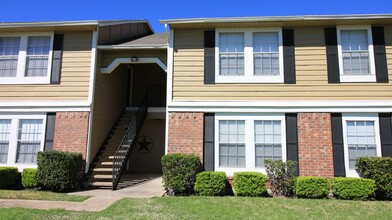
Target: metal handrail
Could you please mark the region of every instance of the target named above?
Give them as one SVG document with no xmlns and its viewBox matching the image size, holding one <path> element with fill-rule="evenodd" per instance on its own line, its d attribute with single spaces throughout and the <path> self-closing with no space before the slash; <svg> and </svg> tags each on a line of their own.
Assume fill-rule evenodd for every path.
<svg viewBox="0 0 392 220">
<path fill-rule="evenodd" d="M 116 189 L 119 181 L 125 168 L 128 161 L 134 145 L 135 144 L 135 140 L 139 133 L 146 117 L 148 108 L 148 92 L 144 97 L 129 125 L 124 136 L 117 149 L 113 159 L 112 182 L 112 190 Z"/>
</svg>

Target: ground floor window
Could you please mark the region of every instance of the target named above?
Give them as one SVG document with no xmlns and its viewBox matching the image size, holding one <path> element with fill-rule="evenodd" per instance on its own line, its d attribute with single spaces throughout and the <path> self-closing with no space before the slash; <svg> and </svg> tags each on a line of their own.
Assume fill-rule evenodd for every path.
<svg viewBox="0 0 392 220">
<path fill-rule="evenodd" d="M 266 159 L 275 160 L 279 159 L 286 160 L 285 121 L 284 114 L 263 115 L 259 114 L 221 114 L 217 113 L 215 116 L 215 170 L 220 171 L 224 171 L 229 175 L 239 171 L 257 171 L 265 173 L 265 167 L 264 162 Z"/>
<path fill-rule="evenodd" d="M 381 150 L 378 114 L 343 114 L 342 118 L 344 145 L 345 162 L 346 174 L 348 176 L 358 176 L 355 165 L 357 157 L 370 157 L 381 156 Z"/>
<path fill-rule="evenodd" d="M 7 165 L 22 167 L 28 167 L 36 164 L 38 152 L 43 150 L 45 134 L 46 114 L 33 114 L 35 115 L 28 114 L 8 115 L 2 114 L 0 117 L 0 165 Z"/>
</svg>

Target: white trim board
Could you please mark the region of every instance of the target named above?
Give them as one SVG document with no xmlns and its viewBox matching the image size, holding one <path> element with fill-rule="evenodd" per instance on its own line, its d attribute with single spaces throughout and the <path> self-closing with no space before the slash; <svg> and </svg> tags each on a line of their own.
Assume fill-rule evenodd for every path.
<svg viewBox="0 0 392 220">
<path fill-rule="evenodd" d="M 117 58 L 110 63 L 106 68 L 101 68 L 101 73 L 104 74 L 109 74 L 113 72 L 120 64 L 124 64 L 124 63 L 128 64 L 132 63 L 133 64 L 140 64 L 151 63 L 155 63 L 159 66 L 165 71 L 167 71 L 167 67 L 166 66 L 159 58 L 153 57 L 137 57 L 137 59 L 136 61 L 132 61 L 132 58 Z"/>
<path fill-rule="evenodd" d="M 165 155 L 168 154 L 168 150 L 169 126 L 169 104 L 172 103 L 173 93 L 173 62 L 174 52 L 173 48 L 174 36 L 174 29 L 171 29 L 169 33 L 169 46 L 167 50 L 167 61 L 168 69 L 167 67 L 166 87 L 166 113 L 165 118 L 167 119 L 165 122 Z M 164 26 L 167 27 L 167 25 Z"/>
</svg>

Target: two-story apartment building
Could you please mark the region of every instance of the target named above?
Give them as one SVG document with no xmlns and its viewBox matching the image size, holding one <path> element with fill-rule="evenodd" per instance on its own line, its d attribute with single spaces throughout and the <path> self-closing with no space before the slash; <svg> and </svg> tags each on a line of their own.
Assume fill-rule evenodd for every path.
<svg viewBox="0 0 392 220">
<path fill-rule="evenodd" d="M 86 172 L 91 184 L 97 186 L 116 186 L 124 170 L 147 172 L 160 171 L 160 157 L 165 154 L 178 152 L 199 154 L 205 170 L 225 171 L 229 177 L 238 171 L 254 171 L 265 172 L 264 159 L 296 160 L 298 175 L 332 176 L 356 176 L 355 159 L 361 156 L 392 156 L 392 127 L 391 123 L 392 101 L 391 71 L 392 65 L 392 15 L 343 15 L 331 16 L 257 17 L 160 20 L 166 27 L 166 33 L 154 33 L 147 21 L 84 21 L 60 22 L 0 23 L 0 166 L 36 167 L 36 152 L 53 149 L 81 153 L 86 161 Z"/>
<path fill-rule="evenodd" d="M 392 156 L 391 104 L 392 98 L 391 74 L 392 62 L 392 17 L 388 15 L 349 15 L 340 16 L 260 17 L 185 19 L 164 20 L 160 22 L 170 25 L 170 45 L 168 49 L 168 117 L 166 153 L 181 152 L 199 154 L 206 170 L 225 171 L 229 176 L 238 171 L 257 171 L 265 173 L 264 159 L 297 160 L 297 174 L 308 176 L 358 176 L 355 167 L 355 158 L 363 156 Z"/>
</svg>

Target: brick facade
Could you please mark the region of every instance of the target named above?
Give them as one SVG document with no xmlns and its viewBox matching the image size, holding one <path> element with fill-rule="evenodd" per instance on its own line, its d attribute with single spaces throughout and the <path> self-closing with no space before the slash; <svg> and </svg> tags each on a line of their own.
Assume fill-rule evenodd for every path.
<svg viewBox="0 0 392 220">
<path fill-rule="evenodd" d="M 200 156 L 201 162 L 203 158 L 203 142 L 204 120 L 204 113 L 190 113 L 188 112 L 184 113 L 174 112 L 170 112 L 169 115 L 168 141 L 168 153 L 192 153 Z"/>
<path fill-rule="evenodd" d="M 82 153 L 84 160 L 86 156 L 86 151 L 88 135 L 89 112 L 56 112 L 56 118 L 53 149 L 55 150 Z"/>
<path fill-rule="evenodd" d="M 332 177 L 334 176 L 332 142 L 331 119 L 330 113 L 298 113 L 298 138 L 299 168 L 301 176 L 315 176 Z"/>
</svg>

